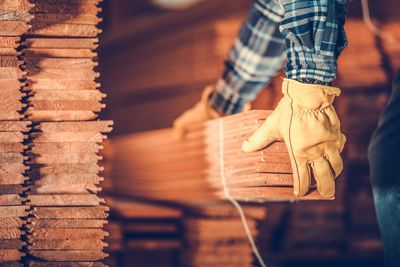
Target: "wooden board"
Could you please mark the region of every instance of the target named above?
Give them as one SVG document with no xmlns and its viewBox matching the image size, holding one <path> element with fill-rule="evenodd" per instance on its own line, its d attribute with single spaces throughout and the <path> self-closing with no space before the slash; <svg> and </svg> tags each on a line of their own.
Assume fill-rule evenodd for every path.
<svg viewBox="0 0 400 267">
<path fill-rule="evenodd" d="M 104 219 L 108 217 L 107 210 L 108 212 L 109 208 L 102 206 L 95 207 L 34 207 L 32 211 L 32 215 L 38 218 L 46 218 L 71 219 L 75 219 L 79 218 L 84 219 Z"/>
<path fill-rule="evenodd" d="M 41 195 L 36 195 L 30 194 L 27 198 L 29 202 L 29 205 L 40 206 L 79 206 L 97 206 L 104 202 L 104 200 L 93 194 L 63 194 Z"/>
</svg>

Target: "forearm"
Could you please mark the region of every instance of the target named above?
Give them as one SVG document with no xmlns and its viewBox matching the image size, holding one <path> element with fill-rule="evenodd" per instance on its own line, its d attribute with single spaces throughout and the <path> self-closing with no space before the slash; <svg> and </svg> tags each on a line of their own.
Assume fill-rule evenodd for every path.
<svg viewBox="0 0 400 267">
<path fill-rule="evenodd" d="M 248 18 L 242 26 L 239 35 L 234 44 L 225 63 L 223 75 L 216 85 L 216 91 L 212 96 L 210 100 L 211 106 L 221 114 L 232 114 L 240 112 L 246 103 L 253 100 L 261 89 L 266 86 L 281 68 L 286 58 L 285 48 L 285 42 L 279 30 L 279 26 L 283 15 L 283 11 L 280 5 L 273 0 L 255 1 Z"/>
</svg>

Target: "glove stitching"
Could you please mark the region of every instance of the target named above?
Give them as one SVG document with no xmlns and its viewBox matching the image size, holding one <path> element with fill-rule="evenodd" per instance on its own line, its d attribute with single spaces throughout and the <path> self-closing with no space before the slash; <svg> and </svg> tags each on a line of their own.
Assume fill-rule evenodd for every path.
<svg viewBox="0 0 400 267">
<path fill-rule="evenodd" d="M 288 135 L 290 150 L 293 160 L 294 161 L 297 175 L 298 187 L 298 196 L 300 196 L 300 184 L 301 186 L 300 180 L 300 176 L 298 164 L 294 153 L 291 138 L 291 130 L 294 112 L 294 106 L 293 108 L 294 102 L 292 98 L 289 93 L 288 86 L 287 84 L 286 91 L 286 92 L 288 96 L 290 99 L 290 105 L 291 111 L 289 124 Z"/>
<path fill-rule="evenodd" d="M 311 109 L 305 110 L 303 109 L 297 112 L 295 112 L 299 115 L 303 115 L 314 114 L 320 112 L 325 112 L 326 114 L 326 110 L 332 107 L 332 105 L 329 105 L 329 106 L 322 108 L 315 109 Z"/>
</svg>

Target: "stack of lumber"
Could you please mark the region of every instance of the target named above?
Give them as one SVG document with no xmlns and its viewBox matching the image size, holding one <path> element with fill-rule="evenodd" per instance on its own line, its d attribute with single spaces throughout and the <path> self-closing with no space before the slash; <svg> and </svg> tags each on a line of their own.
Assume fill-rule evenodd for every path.
<svg viewBox="0 0 400 267">
<path fill-rule="evenodd" d="M 277 142 L 262 151 L 251 153 L 244 153 L 241 149 L 242 142 L 252 134 L 263 122 L 270 113 L 269 111 L 251 111 L 245 113 L 226 117 L 221 120 L 213 120 L 192 128 L 183 140 L 175 140 L 170 129 L 166 129 L 119 137 L 113 140 L 114 156 L 112 160 L 113 166 L 113 191 L 127 196 L 142 197 L 156 199 L 185 201 L 193 199 L 225 199 L 220 178 L 224 175 L 230 193 L 234 198 L 244 200 L 295 200 L 292 186 L 293 182 L 291 166 L 284 142 Z M 312 200 L 321 199 L 319 193 L 313 190 L 301 200 Z M 222 147 L 223 154 L 219 153 Z"/>
<path fill-rule="evenodd" d="M 25 114 L 35 123 L 30 134 L 30 190 L 27 197 L 31 210 L 28 222 L 28 252 L 31 266 L 74 266 L 78 265 L 103 266 L 100 261 L 108 255 L 102 251 L 106 244 L 102 241 L 107 234 L 102 228 L 108 216 L 108 207 L 103 205 L 104 200 L 96 195 L 101 189 L 98 185 L 102 178 L 98 173 L 102 170 L 98 162 L 101 158 L 97 155 L 106 132 L 110 132 L 112 121 L 97 121 L 98 112 L 105 106 L 99 102 L 105 95 L 98 90 L 99 84 L 95 81 L 99 74 L 93 69 L 97 64 L 96 52 L 98 31 L 97 24 L 100 20 L 96 14 L 101 10 L 97 6 L 100 0 L 77 0 L 71 1 L 33 0 L 35 5 L 31 12 L 35 15 L 31 28 L 24 44 L 24 53 L 26 62 L 27 82 L 25 89 L 29 95 L 29 106 Z"/>
<path fill-rule="evenodd" d="M 194 267 L 209 267 L 226 266 L 239 267 L 253 266 L 253 252 L 245 232 L 238 212 L 235 207 L 228 203 L 208 203 L 204 205 L 199 204 L 190 208 L 185 215 L 184 222 L 184 249 L 182 252 L 181 262 L 183 266 Z M 250 230 L 254 238 L 258 236 L 257 221 L 265 218 L 266 212 L 265 207 L 249 206 L 244 208 Z"/>
<path fill-rule="evenodd" d="M 8 0 L 0 2 L 0 88 L 1 92 L 0 97 L 0 136 L 0 266 L 23 266 L 19 262 L 24 254 L 21 250 L 24 244 L 21 237 L 26 233 L 20 229 L 24 223 L 23 218 L 27 216 L 29 207 L 25 205 L 25 199 L 22 194 L 26 191 L 24 183 L 27 178 L 23 175 L 27 169 L 24 162 L 27 158 L 25 154 L 26 147 L 24 143 L 28 136 L 30 122 L 23 121 L 24 117 L 21 113 L 27 104 L 21 103 L 25 95 L 21 90 L 26 73 L 22 71 L 20 67 L 23 63 L 20 52 L 16 52 L 19 48 L 21 36 L 27 32 L 29 28 L 28 22 L 32 19 L 29 11 L 32 7 L 28 0 Z"/>
<path fill-rule="evenodd" d="M 107 203 L 111 209 L 110 224 L 120 224 L 121 234 L 123 239 L 122 242 L 118 238 L 109 239 L 109 250 L 112 257 L 114 257 L 116 252 L 120 256 L 118 260 L 113 262 L 119 266 L 146 267 L 173 267 L 178 265 L 179 258 L 178 253 L 182 249 L 181 242 L 181 229 L 180 224 L 182 220 L 182 213 L 181 209 L 174 207 L 169 207 L 159 204 L 142 202 L 117 198 L 107 198 Z M 122 243 L 122 249 L 117 248 Z M 110 248 L 117 247 L 115 250 Z"/>
</svg>

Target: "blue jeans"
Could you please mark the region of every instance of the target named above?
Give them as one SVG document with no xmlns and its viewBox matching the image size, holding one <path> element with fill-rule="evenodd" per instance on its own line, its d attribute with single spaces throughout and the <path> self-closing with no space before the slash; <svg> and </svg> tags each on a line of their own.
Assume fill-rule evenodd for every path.
<svg viewBox="0 0 400 267">
<path fill-rule="evenodd" d="M 368 153 L 370 165 L 372 186 L 379 226 L 384 247 L 384 267 L 400 266 L 400 70 L 393 86 L 393 91 L 387 106 L 382 114 L 377 128 L 371 140 Z"/>
</svg>

